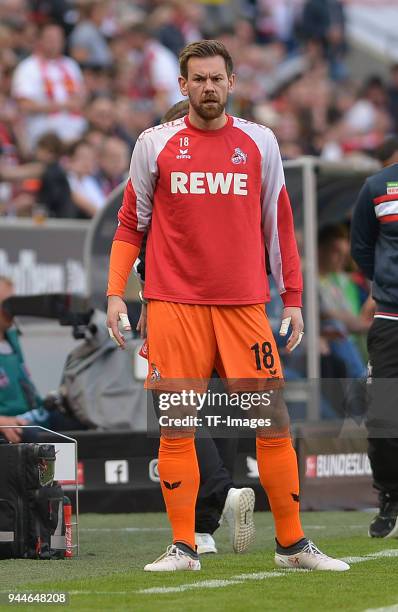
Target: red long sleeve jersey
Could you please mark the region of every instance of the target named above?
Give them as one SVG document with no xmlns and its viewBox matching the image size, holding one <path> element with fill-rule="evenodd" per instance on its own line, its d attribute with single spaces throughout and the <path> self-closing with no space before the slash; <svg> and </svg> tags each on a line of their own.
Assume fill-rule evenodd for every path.
<svg viewBox="0 0 398 612">
<path fill-rule="evenodd" d="M 141 134 L 133 152 L 129 177 L 118 216 L 119 224 L 114 238 L 140 246 L 144 233 L 149 230 L 146 255 L 145 297 L 180 303 L 238 305 L 264 303 L 270 299 L 265 264 L 265 254 L 267 250 L 272 273 L 285 306 L 301 306 L 302 279 L 289 198 L 286 190 L 279 148 L 274 135 L 268 128 L 229 115 L 226 124 L 222 129 L 203 131 L 193 126 L 187 117 L 149 129 Z"/>
</svg>

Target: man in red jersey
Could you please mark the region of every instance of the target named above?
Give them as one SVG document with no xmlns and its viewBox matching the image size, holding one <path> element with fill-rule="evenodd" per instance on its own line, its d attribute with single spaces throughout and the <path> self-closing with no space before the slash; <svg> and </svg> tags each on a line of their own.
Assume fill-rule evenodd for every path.
<svg viewBox="0 0 398 612">
<path fill-rule="evenodd" d="M 215 41 L 201 41 L 187 46 L 180 55 L 180 90 L 189 100 L 189 112 L 186 117 L 146 130 L 139 138 L 133 153 L 130 170 L 111 253 L 108 292 L 108 326 L 113 337 L 123 347 L 124 339 L 118 328 L 119 318 L 126 329 L 130 329 L 123 297 L 127 280 L 144 235 L 148 231 L 145 296 L 148 301 L 148 339 L 150 368 L 146 386 L 169 398 L 170 391 L 204 391 L 214 366 L 233 391 L 267 391 L 283 380 L 279 355 L 264 309 L 269 297 L 265 260 L 267 251 L 271 269 L 284 303 L 282 333 L 286 335 L 290 322 L 292 330 L 287 346 L 290 351 L 300 342 L 303 331 L 301 308 L 302 280 L 291 211 L 278 145 L 272 132 L 265 127 L 227 115 L 225 107 L 235 79 L 230 55 L 222 43 Z M 256 433 L 257 458 L 261 483 L 266 491 L 275 521 L 277 544 L 275 559 L 278 566 L 343 571 L 350 568 L 346 563 L 327 557 L 304 537 L 299 516 L 299 487 L 296 455 L 290 439 L 287 410 L 282 401 L 275 401 L 271 414 L 272 428 L 258 426 Z M 162 426 L 159 455 L 159 469 L 162 491 L 173 532 L 173 543 L 159 559 L 145 566 L 146 571 L 199 570 L 200 563 L 194 548 L 195 503 L 199 484 L 199 474 L 193 436 L 194 427 L 174 421 L 174 426 Z M 194 416 L 194 401 L 187 407 L 182 399 L 178 407 L 181 416 Z"/>
</svg>

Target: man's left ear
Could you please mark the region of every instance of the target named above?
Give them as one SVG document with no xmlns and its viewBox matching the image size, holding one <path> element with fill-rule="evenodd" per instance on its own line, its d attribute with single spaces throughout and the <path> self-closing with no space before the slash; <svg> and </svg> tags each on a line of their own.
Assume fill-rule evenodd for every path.
<svg viewBox="0 0 398 612">
<path fill-rule="evenodd" d="M 235 74 L 231 74 L 231 75 L 228 80 L 229 81 L 229 85 L 228 89 L 230 93 L 234 88 L 235 82 Z"/>
</svg>

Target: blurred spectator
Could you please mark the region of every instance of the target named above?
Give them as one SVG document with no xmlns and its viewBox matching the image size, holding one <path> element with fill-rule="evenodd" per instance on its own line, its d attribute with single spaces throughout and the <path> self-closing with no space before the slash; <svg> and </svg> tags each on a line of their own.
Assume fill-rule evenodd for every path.
<svg viewBox="0 0 398 612">
<path fill-rule="evenodd" d="M 119 138 L 126 142 L 131 151 L 135 141 L 127 132 L 126 128 L 118 120 L 118 104 L 110 95 L 100 94 L 93 98 L 86 108 L 86 116 L 88 123 L 88 129 L 100 132 L 105 136 L 114 136 Z M 133 111 L 129 107 L 128 112 Z M 129 105 L 131 101 L 127 101 Z"/>
<path fill-rule="evenodd" d="M 387 93 L 382 81 L 378 76 L 371 76 L 364 85 L 362 90 L 359 95 L 357 100 L 347 111 L 345 115 L 345 122 L 347 127 L 352 131 L 359 133 L 365 133 L 374 129 L 376 124 L 378 111 L 385 112 L 387 105 Z"/>
<path fill-rule="evenodd" d="M 97 162 L 93 146 L 86 141 L 80 140 L 73 144 L 70 149 L 70 154 L 68 166 L 68 176 L 69 184 L 71 189 L 72 201 L 77 208 L 80 218 L 92 218 L 100 208 L 105 204 L 106 198 L 101 189 L 95 177 L 97 170 Z"/>
<path fill-rule="evenodd" d="M 156 8 L 151 15 L 149 25 L 154 35 L 159 42 L 173 52 L 176 58 L 186 43 L 185 37 L 180 27 L 178 15 L 178 8 L 170 3 L 165 3 Z"/>
<path fill-rule="evenodd" d="M 114 83 L 114 74 L 113 69 L 108 68 L 88 65 L 82 65 L 81 67 L 85 89 L 86 97 L 89 100 L 99 95 L 111 95 L 115 88 Z"/>
<path fill-rule="evenodd" d="M 202 31 L 205 13 L 201 5 L 191 0 L 171 0 L 163 3 L 156 7 L 148 17 L 148 26 L 156 39 L 163 45 L 172 51 L 177 57 L 184 46 L 189 43 L 203 38 Z"/>
<path fill-rule="evenodd" d="M 0 25 L 0 64 L 3 71 L 14 68 L 19 58 L 13 48 L 13 42 L 12 29 L 4 25 Z"/>
<path fill-rule="evenodd" d="M 176 21 L 179 23 L 179 27 L 184 37 L 185 44 L 199 40 L 204 37 L 203 35 L 204 13 L 203 6 L 194 0 L 174 0 Z"/>
<path fill-rule="evenodd" d="M 11 21 L 9 24 L 12 34 L 12 49 L 16 56 L 19 62 L 28 57 L 34 50 L 37 44 L 38 28 L 32 21 L 21 21 L 17 20 L 16 22 Z"/>
<path fill-rule="evenodd" d="M 307 42 L 320 43 L 325 56 L 329 62 L 331 75 L 333 79 L 340 80 L 347 76 L 347 71 L 344 64 L 343 59 L 346 49 L 345 24 L 345 19 L 343 3 L 341 0 L 307 0 L 304 6 L 300 26 L 300 31 L 302 36 Z"/>
<path fill-rule="evenodd" d="M 36 52 L 19 64 L 16 69 L 13 78 L 12 89 L 13 95 L 18 102 L 21 112 L 26 118 L 26 134 L 31 148 L 40 136 L 47 131 L 55 131 L 64 141 L 71 141 L 81 134 L 85 126 L 85 121 L 81 114 L 84 101 L 84 91 L 82 75 L 76 62 L 70 58 L 62 55 L 64 44 L 64 35 L 62 30 L 59 26 L 50 24 L 43 27 L 38 40 Z"/>
<path fill-rule="evenodd" d="M 70 187 L 61 159 L 64 154 L 64 147 L 62 142 L 56 134 L 50 133 L 42 135 L 37 143 L 33 161 L 19 166 L 0 166 L 0 179 L 11 182 L 20 182 L 23 197 L 17 198 L 8 203 L 5 212 L 9 214 L 12 207 L 14 214 L 18 214 L 25 209 L 33 210 L 36 202 L 45 207 L 47 216 L 62 218 L 72 218 L 76 216 L 76 210 L 72 203 Z"/>
<path fill-rule="evenodd" d="M 74 25 L 74 19 L 73 0 L 28 0 L 31 17 L 37 25 L 42 25 L 49 22 L 56 23 L 62 27 L 66 35 L 68 35 Z"/>
<path fill-rule="evenodd" d="M 84 140 L 92 146 L 97 160 L 100 153 L 105 136 L 102 132 L 93 127 L 89 127 L 84 134 Z"/>
<path fill-rule="evenodd" d="M 398 132 L 398 64 L 393 64 L 390 70 L 390 79 L 388 88 L 389 108 L 394 124 L 394 130 Z"/>
<path fill-rule="evenodd" d="M 0 276 L 0 431 L 10 442 L 20 442 L 22 435 L 22 429 L 1 429 L 1 425 L 24 425 L 30 423 L 36 415 L 40 422 L 42 406 L 42 401 L 27 371 L 18 338 L 18 331 L 12 327 L 12 317 L 2 309 L 2 305 L 5 300 L 13 295 L 14 291 L 12 281 L 6 277 Z"/>
<path fill-rule="evenodd" d="M 257 4 L 257 10 L 256 27 L 260 41 L 265 43 L 278 40 L 284 43 L 289 52 L 293 50 L 297 45 L 297 40 L 295 37 L 295 27 L 303 7 L 304 0 L 259 0 Z"/>
<path fill-rule="evenodd" d="M 79 64 L 94 67 L 106 68 L 112 66 L 112 55 L 104 35 L 101 29 L 104 19 L 108 11 L 108 3 L 104 0 L 79 0 L 78 4 L 79 8 L 80 18 L 78 24 L 73 30 L 69 39 L 69 47 L 71 55 Z"/>
<path fill-rule="evenodd" d="M 125 180 L 127 172 L 129 168 L 130 158 L 129 148 L 125 142 L 119 138 L 113 137 L 108 137 L 103 142 L 99 157 L 99 170 L 96 176 L 102 192 L 106 197 Z"/>
<path fill-rule="evenodd" d="M 202 4 L 206 12 L 203 25 L 204 31 L 207 38 L 216 38 L 220 29 L 231 27 L 238 15 L 239 9 L 239 3 L 234 3 L 230 0 L 199 0 L 199 3 Z"/>
<path fill-rule="evenodd" d="M 37 196 L 37 200 L 40 204 L 45 206 L 48 216 L 58 218 L 72 218 L 76 217 L 76 211 L 72 201 L 71 192 L 66 172 L 61 162 L 61 160 L 65 152 L 63 144 L 58 137 L 54 134 L 49 133 L 42 136 L 37 143 L 36 154 L 36 159 L 43 164 L 44 168 L 41 177 L 41 182 Z"/>
<path fill-rule="evenodd" d="M 369 75 L 363 83 L 350 78 L 345 65 L 346 39 L 343 0 L 245 0 L 241 3 L 213 0 L 164 0 L 155 2 L 118 0 L 0 0 L 0 173 L 7 166 L 36 162 L 35 144 L 41 135 L 54 131 L 67 144 L 83 137 L 92 148 L 94 155 L 100 155 L 104 138 L 115 137 L 124 140 L 131 151 L 139 134 L 157 121 L 171 105 L 182 98 L 178 84 L 179 67 L 176 56 L 183 45 L 206 36 L 216 36 L 224 42 L 232 55 L 238 80 L 228 108 L 229 112 L 268 126 L 276 133 L 284 159 L 293 159 L 302 155 L 320 155 L 324 160 L 338 161 L 347 157 L 370 156 L 391 131 L 398 129 L 398 66 L 392 66 L 390 80 L 385 85 L 378 75 Z M 32 201 L 40 195 L 32 180 L 6 182 L 0 182 L 0 208 L 7 214 L 26 214 L 33 209 Z M 63 56 L 64 32 L 68 33 L 68 50 L 73 57 Z M 53 203 L 50 214 L 57 214 Z"/>
<path fill-rule="evenodd" d="M 53 402 L 50 411 L 43 405 L 49 405 L 46 397 L 44 401 L 36 388 L 25 365 L 23 353 L 19 341 L 19 332 L 13 325 L 13 318 L 3 306 L 4 301 L 14 295 L 14 287 L 12 282 L 8 277 L 0 276 L 0 432 L 9 442 L 32 441 L 33 437 L 29 430 L 22 431 L 18 426 L 25 425 L 36 425 L 48 427 L 56 431 L 70 429 L 79 429 L 86 428 L 72 416 L 59 412 Z M 15 429 L 1 428 L 5 425 L 16 425 Z"/>
<path fill-rule="evenodd" d="M 130 59 L 136 66 L 136 72 L 133 80 L 130 84 L 131 97 L 146 100 L 153 100 L 156 114 L 162 116 L 170 106 L 182 99 L 178 84 L 179 68 L 177 59 L 172 52 L 153 38 L 145 24 L 136 24 L 128 29 L 125 33 L 125 41 L 130 52 Z"/>
<path fill-rule="evenodd" d="M 321 330 L 322 337 L 329 341 L 331 353 L 344 361 L 348 378 L 360 378 L 366 374 L 365 362 L 351 336 L 352 333 L 365 333 L 369 327 L 369 319 L 360 316 L 361 309 L 357 289 L 344 270 L 347 263 L 350 248 L 349 244 L 348 233 L 343 226 L 328 226 L 320 230 L 318 237 L 318 254 Z"/>
<path fill-rule="evenodd" d="M 9 25 L 10 24 L 17 24 L 21 25 L 27 22 L 29 17 L 28 12 L 29 7 L 26 0 L 3 0 L 0 3 L 0 23 Z"/>
<path fill-rule="evenodd" d="M 142 131 L 156 124 L 156 117 L 154 107 L 150 100 L 132 100 L 125 96 L 119 96 L 115 101 L 115 108 L 117 123 L 120 128 L 115 133 L 129 144 L 131 152 L 136 140 Z"/>
<path fill-rule="evenodd" d="M 363 150 L 372 151 L 383 142 L 385 134 L 390 130 L 391 124 L 391 118 L 388 113 L 388 99 L 386 87 L 380 77 L 373 75 L 367 79 L 357 99 L 354 103 L 346 112 L 343 118 L 343 122 L 345 129 L 345 137 L 343 143 L 343 147 L 345 152 L 349 153 L 353 150 Z"/>
</svg>

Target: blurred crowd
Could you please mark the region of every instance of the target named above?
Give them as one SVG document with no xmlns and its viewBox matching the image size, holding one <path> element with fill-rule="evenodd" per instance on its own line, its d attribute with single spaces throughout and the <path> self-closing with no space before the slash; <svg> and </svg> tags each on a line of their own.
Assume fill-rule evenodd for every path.
<svg viewBox="0 0 398 612">
<path fill-rule="evenodd" d="M 366 342 L 367 333 L 372 323 L 375 309 L 375 304 L 370 292 L 370 284 L 361 272 L 356 267 L 350 255 L 350 234 L 349 222 L 324 226 L 318 231 L 318 276 L 317 281 L 319 305 L 319 340 L 320 410 L 321 418 L 326 419 L 349 416 L 362 417 L 366 410 L 366 399 L 365 395 L 368 357 Z M 308 381 L 307 358 L 308 348 L 306 338 L 292 354 L 286 350 L 286 339 L 278 335 L 283 305 L 279 298 L 276 286 L 271 283 L 271 300 L 266 309 L 278 346 L 283 365 L 285 381 Z M 307 406 L 298 399 L 289 404 L 291 419 L 305 418 Z"/>
<path fill-rule="evenodd" d="M 203 38 L 221 38 L 233 57 L 238 80 L 227 111 L 273 128 L 284 160 L 312 154 L 333 162 L 352 156 L 374 156 L 387 136 L 398 131 L 398 65 L 391 66 L 388 80 L 370 74 L 363 83 L 349 69 L 344 0 L 0 0 L 0 216 L 44 216 L 89 219 L 104 205 L 109 194 L 126 178 L 134 142 L 143 130 L 160 121 L 169 108 L 181 98 L 178 83 L 178 53 L 187 43 Z M 371 322 L 374 308 L 367 283 L 353 266 L 349 256 L 349 235 L 347 225 L 322 227 L 319 234 L 318 255 L 319 274 L 321 378 L 334 380 L 364 378 L 367 358 L 364 338 Z M 21 403 L 0 415 L 0 425 L 19 426 L 42 418 L 43 402 L 35 391 L 33 404 Z M 287 381 L 306 377 L 306 342 L 292 355 L 287 355 L 282 342 L 280 347 Z M 10 345 L 17 342 L 9 330 L 12 321 L 0 318 L 0 358 L 10 354 Z M 332 417 L 337 385 L 322 388 L 322 417 Z M 281 306 L 276 298 L 266 310 L 278 331 Z M 0 302 L 13 292 L 12 281 L 0 277 Z M 5 431 L 6 437 L 15 441 L 22 435 L 15 429 Z M 15 381 L 19 381 L 23 358 L 15 366 Z M 8 387 L 0 366 L 0 392 Z"/>
<path fill-rule="evenodd" d="M 234 59 L 238 81 L 228 111 L 271 127 L 275 131 L 285 160 L 311 153 L 332 161 L 354 154 L 370 154 L 398 125 L 398 66 L 392 66 L 389 82 L 371 74 L 365 82 L 358 82 L 349 72 L 346 60 L 347 48 L 344 0 L 83 0 L 0 0 L 0 215 L 27 216 L 41 212 L 52 217 L 91 218 L 104 203 L 108 195 L 125 177 L 132 149 L 139 133 L 159 120 L 169 107 L 181 98 L 177 84 L 179 52 L 185 44 L 204 37 L 215 37 L 224 41 Z"/>
</svg>

